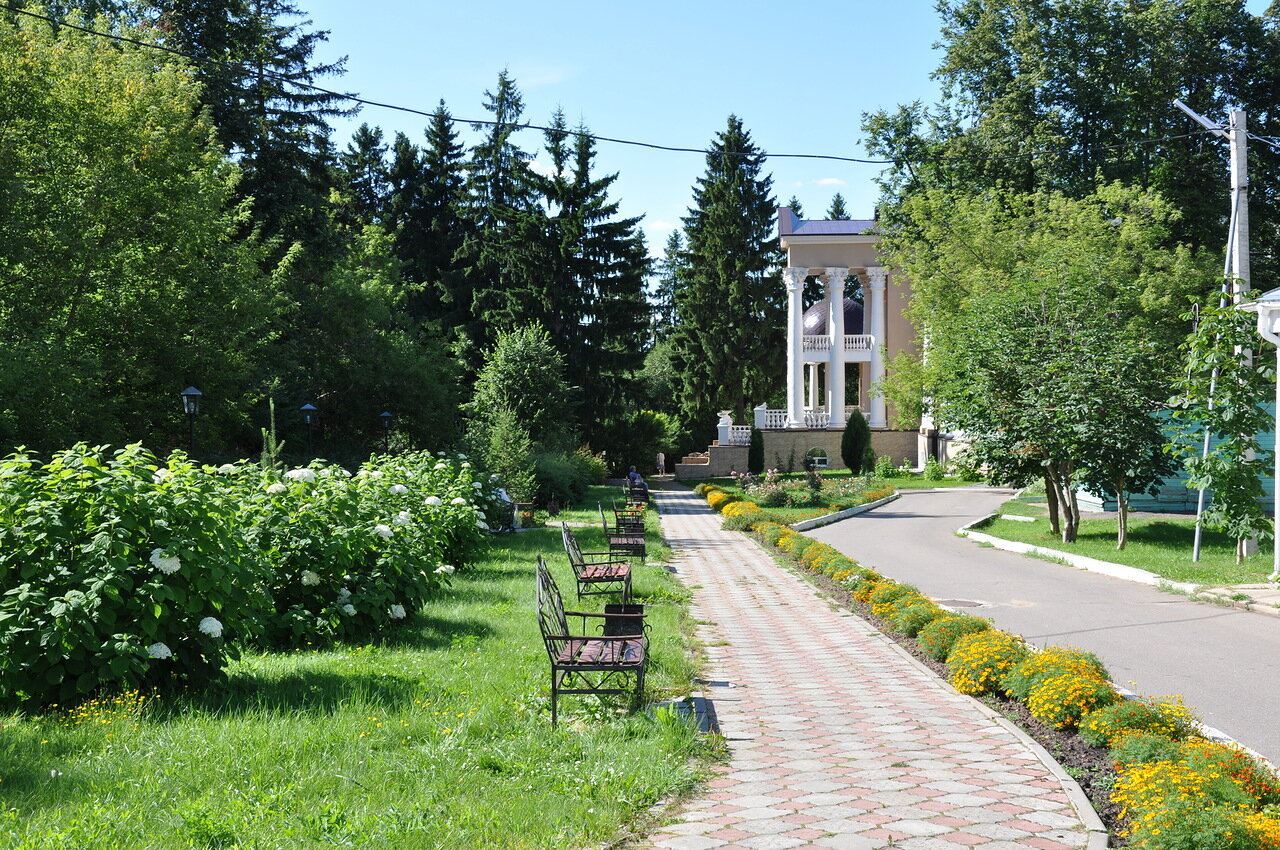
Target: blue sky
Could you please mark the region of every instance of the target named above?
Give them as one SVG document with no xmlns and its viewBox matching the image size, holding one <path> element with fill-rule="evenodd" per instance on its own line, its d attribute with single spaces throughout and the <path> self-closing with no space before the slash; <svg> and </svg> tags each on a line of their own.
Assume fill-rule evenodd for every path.
<svg viewBox="0 0 1280 850">
<path fill-rule="evenodd" d="M 938 64 L 938 21 L 933 0 L 812 0 L 802 3 L 713 0 L 651 0 L 647 2 L 544 0 L 464 0 L 450 3 L 397 0 L 297 0 L 317 28 L 331 30 L 319 59 L 348 56 L 347 75 L 319 84 L 355 92 L 367 98 L 430 110 L 443 98 L 456 118 L 488 117 L 480 103 L 504 66 L 513 74 L 525 97 L 525 121 L 544 124 L 558 106 L 573 125 L 580 120 L 601 135 L 686 147 L 704 148 L 733 112 L 743 118 L 757 145 L 771 152 L 866 156 L 860 133 L 861 114 L 915 100 L 935 101 L 938 87 L 929 77 Z M 690 205 L 692 185 L 706 166 L 702 154 L 664 152 L 600 143 L 596 162 L 602 172 L 619 172 L 613 193 L 626 215 L 643 215 L 651 252 L 656 254 Z M 795 194 L 808 217 L 820 217 L 836 191 L 844 194 L 852 217 L 870 217 L 877 193 L 873 181 L 879 166 L 780 158 L 769 163 L 780 204 Z M 335 140 L 344 147 L 352 129 L 363 121 L 421 140 L 425 119 L 367 106 L 355 119 L 336 124 Z M 542 134 L 525 130 L 518 139 L 524 150 L 541 149 Z M 1266 0 L 1249 0 L 1249 8 L 1260 12 Z"/>
</svg>

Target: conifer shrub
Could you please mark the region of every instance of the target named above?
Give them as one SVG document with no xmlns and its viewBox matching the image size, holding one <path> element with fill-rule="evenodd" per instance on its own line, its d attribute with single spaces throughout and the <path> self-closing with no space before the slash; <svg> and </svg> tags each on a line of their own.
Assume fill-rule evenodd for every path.
<svg viewBox="0 0 1280 850">
<path fill-rule="evenodd" d="M 1011 668 L 1025 657 L 1030 650 L 1021 638 L 996 629 L 988 630 L 962 636 L 956 641 L 947 659 L 950 683 L 961 693 L 976 695 L 993 693 L 999 690 L 1001 681 Z"/>
<path fill-rule="evenodd" d="M 1027 708 L 1034 717 L 1049 725 L 1060 728 L 1076 727 L 1084 716 L 1103 707 L 1116 703 L 1121 697 L 1110 684 L 1092 674 L 1073 671 L 1043 677 L 1033 686 L 1026 700 Z"/>
<path fill-rule="evenodd" d="M 929 600 L 913 602 L 889 613 L 885 618 L 887 623 L 894 631 L 910 637 L 916 637 L 923 628 L 935 620 L 947 615 L 947 611 Z"/>
<path fill-rule="evenodd" d="M 841 457 L 845 465 L 856 475 L 865 471 L 871 467 L 864 466 L 871 443 L 871 432 L 868 424 L 862 412 L 856 408 L 851 412 L 842 436 L 841 445 Z"/>
<path fill-rule="evenodd" d="M 1081 722 L 1079 731 L 1085 742 L 1093 746 L 1112 747 L 1124 737 L 1138 733 L 1153 734 L 1173 740 L 1182 740 L 1196 733 L 1197 723 L 1195 716 L 1183 703 L 1180 697 L 1126 699 L 1093 712 Z"/>
<path fill-rule="evenodd" d="M 964 614 L 952 614 L 934 620 L 922 629 L 917 636 L 919 645 L 930 657 L 942 661 L 946 661 L 956 641 L 962 636 L 987 630 L 992 626 L 987 620 Z"/>
<path fill-rule="evenodd" d="M 1024 702 L 1029 698 L 1032 688 L 1043 678 L 1064 673 L 1075 673 L 1079 675 L 1091 675 L 1104 681 L 1110 678 L 1109 673 L 1095 654 L 1069 647 L 1052 646 L 1030 655 L 1012 669 L 1002 682 L 1002 686 L 1009 695 Z"/>
<path fill-rule="evenodd" d="M 748 470 L 751 474 L 758 475 L 763 474 L 765 465 L 764 456 L 763 435 L 760 429 L 753 427 L 750 432 L 748 451 Z"/>
</svg>

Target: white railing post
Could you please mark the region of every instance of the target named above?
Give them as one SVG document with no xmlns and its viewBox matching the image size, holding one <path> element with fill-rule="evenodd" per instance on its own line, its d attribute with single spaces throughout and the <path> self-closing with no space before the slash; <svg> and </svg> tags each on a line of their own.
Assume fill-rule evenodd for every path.
<svg viewBox="0 0 1280 850">
<path fill-rule="evenodd" d="M 720 445 L 730 445 L 731 431 L 733 424 L 731 411 L 719 411 L 718 434 L 718 441 Z"/>
<path fill-rule="evenodd" d="M 754 424 L 756 428 L 762 430 L 766 428 L 766 421 L 768 409 L 766 404 L 762 403 L 753 409 L 754 417 Z"/>
</svg>

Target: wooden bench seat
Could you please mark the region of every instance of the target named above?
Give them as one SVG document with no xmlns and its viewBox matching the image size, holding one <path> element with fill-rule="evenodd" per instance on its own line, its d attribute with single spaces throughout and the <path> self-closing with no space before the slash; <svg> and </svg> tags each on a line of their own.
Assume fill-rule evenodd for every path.
<svg viewBox="0 0 1280 850">
<path fill-rule="evenodd" d="M 604 695 L 633 693 L 632 709 L 638 708 L 642 696 L 647 659 L 647 638 L 644 633 L 643 614 L 611 614 L 565 611 L 561 594 L 543 558 L 538 555 L 536 571 L 536 589 L 539 625 L 551 666 L 551 700 L 553 729 L 558 720 L 558 698 L 560 694 Z M 611 635 L 586 635 L 588 619 L 634 622 L 633 634 Z M 568 621 L 569 616 L 579 617 L 582 624 L 578 634 L 571 633 Z"/>
<path fill-rule="evenodd" d="M 646 540 L 643 528 L 637 529 L 633 526 L 615 524 L 611 526 L 605 516 L 602 505 L 598 505 L 602 527 L 610 550 L 616 554 L 628 557 L 637 557 L 643 562 L 646 555 Z"/>
<path fill-rule="evenodd" d="M 565 550 L 576 579 L 577 597 L 620 593 L 624 603 L 631 599 L 631 565 L 616 552 L 582 552 L 575 537 L 566 524 L 562 522 L 562 539 Z"/>
</svg>

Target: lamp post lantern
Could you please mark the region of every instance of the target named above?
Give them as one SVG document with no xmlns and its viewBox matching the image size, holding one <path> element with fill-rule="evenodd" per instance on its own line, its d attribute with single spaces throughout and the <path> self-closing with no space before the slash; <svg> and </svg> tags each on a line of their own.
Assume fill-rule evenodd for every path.
<svg viewBox="0 0 1280 850">
<path fill-rule="evenodd" d="M 314 405 L 307 403 L 299 408 L 307 428 L 307 445 L 309 457 L 313 455 L 312 443 L 312 439 L 314 415 L 318 410 Z"/>
<path fill-rule="evenodd" d="M 379 416 L 383 429 L 383 444 L 384 454 L 389 454 L 389 433 L 393 414 L 388 411 L 384 411 Z"/>
<path fill-rule="evenodd" d="M 183 405 L 183 409 L 188 421 L 188 454 L 194 456 L 194 428 L 195 418 L 199 411 L 199 404 L 203 393 L 192 385 L 179 392 Z"/>
<path fill-rule="evenodd" d="M 1280 443 L 1280 287 L 1268 291 L 1253 301 L 1240 304 L 1239 309 L 1257 314 L 1257 330 L 1264 339 L 1277 345 L 1277 386 L 1276 391 L 1277 443 Z M 1280 482 L 1280 451 L 1273 451 L 1275 467 L 1273 473 L 1273 530 L 1280 531 L 1280 491 L 1276 490 Z M 1269 578 L 1273 582 L 1280 581 L 1280 541 L 1273 537 L 1273 570 Z"/>
</svg>

